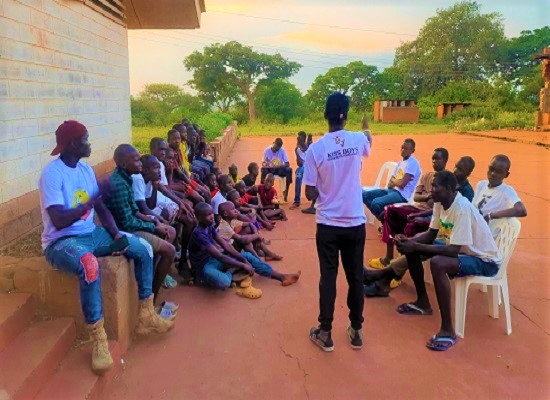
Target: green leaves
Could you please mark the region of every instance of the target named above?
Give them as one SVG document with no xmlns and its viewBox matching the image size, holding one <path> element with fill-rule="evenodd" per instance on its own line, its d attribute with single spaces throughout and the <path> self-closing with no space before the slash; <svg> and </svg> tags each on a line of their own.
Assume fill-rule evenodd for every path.
<svg viewBox="0 0 550 400">
<path fill-rule="evenodd" d="M 256 52 L 250 47 L 234 41 L 223 44 L 217 43 L 204 48 L 203 53 L 196 51 L 184 60 L 185 67 L 193 73 L 193 79 L 188 83 L 204 97 L 212 99 L 218 103 L 232 103 L 243 97 L 249 101 L 250 120 L 254 120 L 255 116 L 254 102 L 258 89 L 262 86 L 277 79 L 285 79 L 296 73 L 302 67 L 298 63 L 286 60 L 279 54 L 272 55 Z"/>
</svg>

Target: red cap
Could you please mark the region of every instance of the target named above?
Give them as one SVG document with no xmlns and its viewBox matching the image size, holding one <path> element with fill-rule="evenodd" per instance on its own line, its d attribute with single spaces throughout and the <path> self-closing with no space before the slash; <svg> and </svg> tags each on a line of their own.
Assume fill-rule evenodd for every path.
<svg viewBox="0 0 550 400">
<path fill-rule="evenodd" d="M 82 124 L 76 121 L 72 120 L 68 120 L 63 122 L 56 130 L 56 141 L 57 145 L 50 154 L 53 156 L 59 154 L 68 144 L 75 139 L 78 139 L 84 136 L 88 129 Z"/>
</svg>

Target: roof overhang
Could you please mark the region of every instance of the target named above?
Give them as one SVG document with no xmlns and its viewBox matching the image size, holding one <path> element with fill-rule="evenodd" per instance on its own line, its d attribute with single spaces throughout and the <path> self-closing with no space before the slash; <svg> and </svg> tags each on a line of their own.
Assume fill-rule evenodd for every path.
<svg viewBox="0 0 550 400">
<path fill-rule="evenodd" d="M 205 12 L 205 0 L 123 0 L 125 7 L 126 23 L 128 29 L 194 29 L 200 27 L 201 12 Z"/>
</svg>

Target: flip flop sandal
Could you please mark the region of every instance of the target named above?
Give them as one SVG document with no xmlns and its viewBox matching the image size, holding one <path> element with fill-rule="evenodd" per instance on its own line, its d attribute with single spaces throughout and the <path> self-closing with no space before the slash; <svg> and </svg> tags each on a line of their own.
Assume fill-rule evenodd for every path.
<svg viewBox="0 0 550 400">
<path fill-rule="evenodd" d="M 390 283 L 390 288 L 393 289 L 397 288 L 402 285 L 402 280 L 391 279 L 393 280 Z"/>
<path fill-rule="evenodd" d="M 163 308 L 166 308 L 172 311 L 173 312 L 177 312 L 179 308 L 179 305 L 175 304 L 177 303 L 167 301 L 163 301 L 161 304 L 162 309 Z"/>
<path fill-rule="evenodd" d="M 252 284 L 252 278 L 249 276 L 248 275 L 245 279 L 239 282 L 239 287 L 242 288 L 246 288 L 251 286 Z"/>
<path fill-rule="evenodd" d="M 300 207 L 300 204 L 298 203 L 294 203 L 288 208 L 291 210 L 292 210 L 296 209 Z"/>
<path fill-rule="evenodd" d="M 376 283 L 377 282 L 371 282 L 371 283 L 364 285 L 364 295 L 367 297 L 388 297 L 389 295 L 389 291 L 386 291 L 380 288 Z"/>
<path fill-rule="evenodd" d="M 368 264 L 369 266 L 370 267 L 374 269 L 382 269 L 388 266 L 382 263 L 382 258 L 378 257 L 380 258 L 376 258 L 370 259 Z"/>
<path fill-rule="evenodd" d="M 435 351 L 445 351 L 457 344 L 458 340 L 457 338 L 448 337 L 444 336 L 438 337 L 435 335 L 425 344 L 429 349 Z"/>
<path fill-rule="evenodd" d="M 167 289 L 172 289 L 176 287 L 177 287 L 177 282 L 174 278 L 169 275 L 166 275 L 166 276 L 163 283 L 163 287 L 164 287 Z"/>
<path fill-rule="evenodd" d="M 250 287 L 242 288 L 236 288 L 235 293 L 241 297 L 242 297 L 250 299 L 257 299 L 261 297 L 262 297 L 263 292 L 259 289 L 249 286 Z"/>
<path fill-rule="evenodd" d="M 406 315 L 413 315 L 428 316 L 433 314 L 433 310 L 431 309 L 425 310 L 412 303 L 403 303 L 397 307 L 396 311 L 401 314 Z"/>
</svg>

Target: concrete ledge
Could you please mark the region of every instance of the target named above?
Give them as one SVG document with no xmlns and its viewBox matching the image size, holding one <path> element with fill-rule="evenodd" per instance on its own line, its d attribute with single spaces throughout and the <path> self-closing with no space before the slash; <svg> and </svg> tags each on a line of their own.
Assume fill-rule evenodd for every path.
<svg viewBox="0 0 550 400">
<path fill-rule="evenodd" d="M 217 167 L 221 167 L 221 166 L 225 161 L 232 150 L 238 138 L 237 125 L 235 121 L 233 124 L 228 126 L 225 131 L 223 136 L 218 137 L 213 141 L 209 143 L 211 151 L 214 157 L 214 162 Z"/>
<path fill-rule="evenodd" d="M 58 317 L 72 317 L 75 321 L 79 336 L 85 336 L 85 324 L 81 310 L 78 280 L 75 276 L 53 269 L 46 261 L 43 256 L 23 259 L 8 258 L 13 262 L 3 268 L 5 280 L 12 274 L 14 291 L 33 294 L 38 315 Z M 110 340 L 117 340 L 124 354 L 131 341 L 131 337 L 137 321 L 138 307 L 137 285 L 135 280 L 133 263 L 123 257 L 105 257 L 99 259 L 105 328 Z"/>
</svg>

